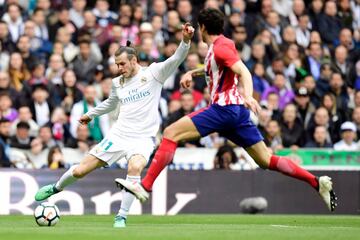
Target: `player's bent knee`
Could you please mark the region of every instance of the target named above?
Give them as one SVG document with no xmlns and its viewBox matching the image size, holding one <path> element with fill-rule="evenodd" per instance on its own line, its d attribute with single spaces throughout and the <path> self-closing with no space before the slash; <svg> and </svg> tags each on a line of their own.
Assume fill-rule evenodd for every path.
<svg viewBox="0 0 360 240">
<path fill-rule="evenodd" d="M 167 139 L 169 139 L 173 141 L 176 141 L 176 129 L 173 125 L 169 125 L 171 126 L 166 127 L 163 133 L 163 137 Z"/>
</svg>

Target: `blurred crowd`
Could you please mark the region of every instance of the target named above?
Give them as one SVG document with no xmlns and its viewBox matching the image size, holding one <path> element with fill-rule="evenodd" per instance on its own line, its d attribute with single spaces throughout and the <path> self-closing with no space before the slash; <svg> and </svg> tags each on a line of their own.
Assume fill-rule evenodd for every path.
<svg viewBox="0 0 360 240">
<path fill-rule="evenodd" d="M 219 8 L 226 15 L 224 35 L 234 40 L 239 55 L 253 75 L 254 94 L 261 104 L 262 109 L 259 115 L 253 117 L 265 139 L 266 144 L 274 151 L 284 148 L 333 148 L 337 150 L 359 150 L 360 124 L 360 0 L 325 1 L 321 0 L 209 0 L 205 1 L 185 0 L 140 0 L 136 1 L 98 0 L 0 0 L 0 166 L 7 167 L 15 164 L 11 149 L 26 150 L 25 162 L 35 168 L 47 167 L 57 168 L 66 166 L 66 159 L 60 151 L 64 148 L 72 148 L 85 153 L 95 144 L 101 140 L 116 120 L 119 110 L 97 118 L 86 127 L 77 122 L 80 116 L 109 96 L 113 77 L 118 76 L 113 56 L 116 50 L 130 40 L 138 49 L 139 63 L 143 66 L 166 59 L 174 53 L 182 37 L 181 24 L 190 21 L 197 29 L 196 20 L 198 12 L 205 7 Z M 182 65 L 165 83 L 159 107 L 159 117 L 162 121 L 162 129 L 187 114 L 209 104 L 210 95 L 203 75 L 196 76 L 190 89 L 182 89 L 178 83 L 185 72 L 202 66 L 207 52 L 207 45 L 200 41 L 201 37 L 196 33 L 190 52 Z M 221 147 L 228 141 L 215 133 L 199 140 L 180 143 L 180 147 Z M 45 152 L 47 161 L 36 163 L 35 158 Z M 214 166 L 225 166 L 218 162 Z"/>
</svg>

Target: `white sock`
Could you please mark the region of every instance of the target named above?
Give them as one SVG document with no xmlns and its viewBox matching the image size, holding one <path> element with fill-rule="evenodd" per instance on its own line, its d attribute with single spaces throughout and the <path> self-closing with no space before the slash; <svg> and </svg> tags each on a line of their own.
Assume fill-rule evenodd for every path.
<svg viewBox="0 0 360 240">
<path fill-rule="evenodd" d="M 135 198 L 135 196 L 129 192 L 128 191 L 124 191 L 123 194 L 123 198 L 122 200 L 120 209 L 118 213 L 118 216 L 120 216 L 126 219 L 130 208 Z M 130 176 L 128 174 L 126 180 L 138 182 L 142 181 L 141 180 L 141 176 Z"/>
<path fill-rule="evenodd" d="M 61 177 L 55 185 L 55 188 L 60 191 L 61 191 L 67 186 L 72 184 L 78 180 L 79 179 L 73 176 L 73 170 L 79 165 L 74 165 L 68 169 Z"/>
</svg>

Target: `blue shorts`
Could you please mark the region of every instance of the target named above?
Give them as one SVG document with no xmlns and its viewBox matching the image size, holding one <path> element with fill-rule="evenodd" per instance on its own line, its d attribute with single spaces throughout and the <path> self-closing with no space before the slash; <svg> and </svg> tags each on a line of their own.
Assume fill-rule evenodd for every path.
<svg viewBox="0 0 360 240">
<path fill-rule="evenodd" d="M 225 137 L 239 146 L 244 147 L 249 147 L 263 140 L 262 135 L 254 124 L 250 119 L 250 112 L 245 106 L 241 105 L 230 105 L 222 106 L 214 104 L 207 107 L 199 110 L 188 115 L 192 120 L 198 131 L 202 137 L 217 131 L 221 136 Z"/>
</svg>

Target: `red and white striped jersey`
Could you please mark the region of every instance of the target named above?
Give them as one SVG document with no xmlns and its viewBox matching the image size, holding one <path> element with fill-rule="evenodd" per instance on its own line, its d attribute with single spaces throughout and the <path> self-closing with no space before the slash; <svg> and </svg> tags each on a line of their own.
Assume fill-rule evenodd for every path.
<svg viewBox="0 0 360 240">
<path fill-rule="evenodd" d="M 207 55 L 205 59 L 205 69 L 206 77 L 210 92 L 211 96 L 211 104 L 217 104 L 223 106 L 233 104 L 244 104 L 243 99 L 238 90 L 237 83 L 238 85 L 238 76 L 229 68 L 240 59 L 239 57 L 233 41 L 229 39 L 222 35 L 220 35 L 209 47 Z"/>
</svg>

